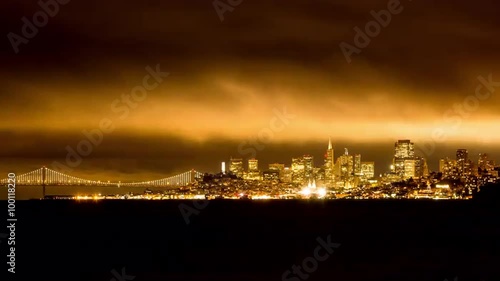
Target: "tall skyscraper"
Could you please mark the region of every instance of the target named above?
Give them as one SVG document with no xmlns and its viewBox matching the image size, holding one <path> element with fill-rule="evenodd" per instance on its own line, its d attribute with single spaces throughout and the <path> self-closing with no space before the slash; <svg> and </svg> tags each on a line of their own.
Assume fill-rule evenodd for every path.
<svg viewBox="0 0 500 281">
<path fill-rule="evenodd" d="M 415 161 L 414 144 L 409 140 L 398 140 L 395 144 L 395 152 L 393 160 L 394 170 L 396 175 L 403 179 L 407 179 L 411 177 L 415 177 Z"/>
<path fill-rule="evenodd" d="M 445 158 L 440 160 L 440 172 L 442 168 L 442 172 L 443 178 L 448 179 L 459 179 L 460 177 L 457 166 L 457 161 L 447 157 Z"/>
<path fill-rule="evenodd" d="M 244 173 L 243 164 L 243 160 L 240 158 L 231 158 L 230 161 L 230 165 L 229 170 L 234 174 L 239 177 L 243 177 L 243 171 Z"/>
<path fill-rule="evenodd" d="M 260 173 L 258 167 L 258 160 L 256 159 L 249 159 L 248 162 L 248 168 L 247 179 L 252 180 L 259 180 L 260 178 Z"/>
<path fill-rule="evenodd" d="M 346 148 L 344 154 L 340 156 L 337 160 L 337 172 L 340 180 L 344 182 L 349 182 L 354 176 L 354 160 L 352 155 L 349 155 L 347 148 Z"/>
<path fill-rule="evenodd" d="M 281 180 L 284 182 L 290 183 L 293 182 L 293 172 L 291 168 L 289 167 L 285 167 L 283 171 L 283 176 Z"/>
<path fill-rule="evenodd" d="M 468 159 L 468 150 L 466 149 L 457 149 L 456 154 L 457 166 L 458 164 L 460 170 L 460 166 L 462 166 L 463 167 Z"/>
<path fill-rule="evenodd" d="M 415 156 L 414 151 L 414 143 L 413 143 L 409 140 L 398 140 L 395 144 L 395 158 L 412 158 Z"/>
<path fill-rule="evenodd" d="M 329 186 L 333 186 L 335 181 L 334 171 L 335 163 L 334 154 L 334 150 L 331 141 L 330 137 L 329 139 L 328 148 L 325 155 L 325 163 L 324 167 L 325 173 L 325 183 Z"/>
<path fill-rule="evenodd" d="M 274 164 L 269 164 L 269 170 L 278 171 L 279 171 L 279 179 L 282 180 L 283 180 L 284 176 L 285 165 L 280 163 L 272 163 Z"/>
<path fill-rule="evenodd" d="M 429 173 L 427 163 L 425 158 L 421 157 L 415 156 L 415 177 L 427 177 Z"/>
<path fill-rule="evenodd" d="M 303 184 L 305 179 L 305 169 L 303 159 L 302 157 L 298 157 L 296 158 L 292 158 L 292 163 L 291 167 L 292 173 L 292 182 L 294 183 Z"/>
<path fill-rule="evenodd" d="M 457 168 L 459 175 L 461 178 L 469 176 L 472 174 L 472 163 L 470 163 L 468 155 L 468 150 L 466 149 L 457 149 L 456 156 L 456 162 Z"/>
<path fill-rule="evenodd" d="M 354 157 L 353 170 L 354 174 L 356 177 L 360 177 L 361 175 L 361 155 L 359 154 L 355 154 Z"/>
<path fill-rule="evenodd" d="M 443 174 L 444 175 L 447 163 L 447 160 L 443 158 L 442 157 L 439 161 L 439 172 Z"/>
<path fill-rule="evenodd" d="M 251 172 L 258 172 L 258 160 L 256 159 L 249 159 L 248 162 L 248 171 Z"/>
<path fill-rule="evenodd" d="M 314 179 L 314 167 L 313 156 L 308 155 L 304 155 L 303 158 L 305 182 L 311 181 L 311 183 Z"/>
<path fill-rule="evenodd" d="M 362 177 L 367 180 L 369 179 L 373 179 L 375 175 L 374 172 L 375 174 L 374 166 L 375 166 L 374 162 L 361 162 L 361 172 L 363 176 Z"/>
<path fill-rule="evenodd" d="M 480 153 L 479 155 L 478 164 L 478 168 L 482 169 L 480 170 L 490 171 L 494 170 L 495 166 L 495 162 L 489 158 L 488 154 L 484 153 Z"/>
</svg>

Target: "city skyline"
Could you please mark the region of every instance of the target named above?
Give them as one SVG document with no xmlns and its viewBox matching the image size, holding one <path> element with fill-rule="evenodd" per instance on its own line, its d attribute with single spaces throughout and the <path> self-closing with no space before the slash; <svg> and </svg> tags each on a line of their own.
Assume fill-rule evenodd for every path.
<svg viewBox="0 0 500 281">
<path fill-rule="evenodd" d="M 365 154 L 357 150 L 346 147 L 340 149 L 335 146 L 335 142 L 331 143 L 331 138 L 326 146 L 324 142 L 322 146 L 316 147 L 311 152 L 302 148 L 302 154 L 295 152 L 275 158 L 271 157 L 266 154 L 266 150 L 262 151 L 255 157 L 247 157 L 237 154 L 228 156 L 218 155 L 210 159 L 206 166 L 193 163 L 184 163 L 178 166 L 173 163 L 171 171 L 160 171 L 153 173 L 138 168 L 134 170 L 118 171 L 108 163 L 108 168 L 99 170 L 92 167 L 86 170 L 89 164 L 94 165 L 96 159 L 86 159 L 82 156 L 81 164 L 73 167 L 64 161 L 45 161 L 34 160 L 32 165 L 21 164 L 21 166 L 28 167 L 34 169 L 44 166 L 75 176 L 89 176 L 96 180 L 110 180 L 114 181 L 123 179 L 127 180 L 152 180 L 162 178 L 167 175 L 172 175 L 177 172 L 181 172 L 187 170 L 195 169 L 205 173 L 217 173 L 221 171 L 221 162 L 225 162 L 225 166 L 227 171 L 231 170 L 230 163 L 232 157 L 241 161 L 242 172 L 248 172 L 248 161 L 255 158 L 259 163 L 259 172 L 265 171 L 270 164 L 283 164 L 284 167 L 291 168 L 294 160 L 305 156 L 310 155 L 313 167 L 320 168 L 324 168 L 326 157 L 331 144 L 332 151 L 335 151 L 333 157 L 335 166 L 345 151 L 351 149 L 353 156 L 358 155 L 362 156 L 362 162 L 371 162 L 375 163 L 375 169 L 374 173 L 376 178 L 380 175 L 391 171 L 391 166 L 395 164 L 395 154 L 394 150 L 395 144 L 389 146 L 388 152 L 384 157 L 387 161 L 382 161 L 370 158 L 370 156 L 375 154 L 369 152 Z M 447 158 L 454 159 L 456 151 L 462 149 L 460 148 L 450 148 L 446 152 L 438 150 L 430 156 L 436 161 L 429 161 L 422 152 L 414 148 L 417 151 L 412 155 L 425 159 L 429 172 L 439 172 L 442 160 Z M 497 158 L 496 155 L 486 151 L 475 149 L 462 148 L 468 151 L 469 158 L 473 161 L 479 160 L 483 154 L 487 154 L 494 162 Z M 17 168 L 8 170 L 5 172 L 16 171 L 22 173 L 32 171 L 28 169 L 24 170 Z M 137 166 L 139 162 L 135 160 L 129 160 Z M 412 142 L 413 147 L 418 148 L 418 144 Z M 273 147 L 267 150 L 273 155 Z M 396 144 L 401 141 L 412 141 L 410 140 L 397 140 Z M 120 162 L 127 162 L 127 160 L 120 159 Z M 362 152 L 368 150 L 361 148 Z M 323 150 L 322 154 L 317 152 Z"/>
</svg>

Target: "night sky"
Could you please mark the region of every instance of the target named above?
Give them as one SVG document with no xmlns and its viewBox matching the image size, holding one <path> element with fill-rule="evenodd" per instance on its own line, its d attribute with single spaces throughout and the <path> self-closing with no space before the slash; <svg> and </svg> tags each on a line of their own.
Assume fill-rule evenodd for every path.
<svg viewBox="0 0 500 281">
<path fill-rule="evenodd" d="M 64 164 L 68 146 L 76 149 L 79 142 L 86 139 L 82 131 L 99 129 L 101 120 L 111 120 L 114 131 L 103 134 L 102 142 L 74 168 L 73 174 L 78 176 L 139 179 L 161 176 L 193 168 L 214 173 L 230 156 L 248 159 L 252 153 L 242 153 L 241 144 L 264 134 L 266 142 L 256 154 L 261 163 L 280 162 L 290 165 L 291 157 L 310 153 L 320 166 L 330 135 L 338 156 L 347 147 L 351 153 L 362 153 L 362 161 L 376 161 L 376 173 L 383 173 L 391 162 L 395 140 L 409 138 L 417 144 L 432 143 L 432 133 L 441 130 L 447 139 L 437 143 L 436 150 L 425 155 L 432 169 L 437 169 L 438 158 L 453 155 L 456 148 L 468 148 L 474 161 L 478 152 L 488 152 L 500 161 L 500 83 L 496 91 L 461 114 L 448 112 L 472 97 L 480 83 L 478 76 L 500 82 L 500 18 L 498 1 L 401 1 L 402 12 L 392 15 L 390 23 L 347 61 L 339 45 L 343 42 L 354 46 L 355 27 L 361 28 L 374 19 L 370 12 L 386 9 L 389 1 L 312 0 L 308 1 L 268 1 L 244 0 L 220 19 L 212 1 L 124 1 L 72 0 L 62 6 L 33 37 L 13 48 L 9 35 L 23 36 L 23 16 L 32 22 L 34 14 L 41 9 L 37 1 L 2 1 L 0 29 L 4 39 L 0 45 L 0 174 L 14 171 L 21 173 L 58 161 Z M 151 78 L 148 83 L 155 85 L 141 101 L 128 106 L 120 99 L 142 84 L 148 67 L 170 73 L 160 82 Z M 269 136 L 270 123 L 283 109 L 294 117 Z"/>
</svg>

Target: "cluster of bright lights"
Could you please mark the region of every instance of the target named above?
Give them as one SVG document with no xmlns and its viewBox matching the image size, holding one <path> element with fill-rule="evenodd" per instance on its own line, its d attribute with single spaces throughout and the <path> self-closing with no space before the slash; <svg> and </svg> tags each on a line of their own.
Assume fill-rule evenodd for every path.
<svg viewBox="0 0 500 281">
<path fill-rule="evenodd" d="M 97 200 L 102 199 L 102 198 L 101 194 L 97 194 L 99 195 L 87 196 L 86 195 L 82 196 L 78 195 L 74 197 L 74 199 L 79 200 Z"/>
<path fill-rule="evenodd" d="M 321 198 L 326 196 L 327 192 L 325 188 L 318 188 L 314 190 L 311 189 L 313 188 L 308 187 L 304 187 L 299 193 L 303 195 L 304 196 L 308 197 L 314 194 L 316 194 L 318 198 Z"/>
<path fill-rule="evenodd" d="M 268 195 L 260 195 L 256 196 L 254 196 L 251 198 L 257 200 L 272 199 L 272 197 Z"/>
<path fill-rule="evenodd" d="M 303 195 L 308 196 L 311 194 L 311 189 L 307 187 L 303 189 L 299 192 Z"/>
<path fill-rule="evenodd" d="M 320 188 L 320 190 L 319 188 L 317 192 L 318 196 L 318 197 L 322 197 L 326 196 L 326 192 L 327 193 L 325 188 Z"/>
</svg>

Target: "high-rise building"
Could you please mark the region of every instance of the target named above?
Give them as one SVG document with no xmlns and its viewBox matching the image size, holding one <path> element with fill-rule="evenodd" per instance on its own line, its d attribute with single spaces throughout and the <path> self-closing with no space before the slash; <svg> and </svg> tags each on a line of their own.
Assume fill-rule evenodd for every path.
<svg viewBox="0 0 500 281">
<path fill-rule="evenodd" d="M 304 162 L 302 157 L 298 157 L 296 158 L 292 158 L 292 163 L 291 167 L 292 173 L 292 182 L 295 183 L 299 184 L 303 184 L 305 179 L 305 169 Z"/>
<path fill-rule="evenodd" d="M 416 156 L 415 159 L 415 177 L 419 178 L 426 177 L 429 175 L 427 163 L 425 158 Z"/>
<path fill-rule="evenodd" d="M 337 165 L 337 175 L 341 181 L 346 182 L 350 181 L 353 178 L 354 174 L 354 163 L 353 156 L 348 154 L 348 151 L 346 147 L 344 155 L 338 157 L 336 167 Z"/>
<path fill-rule="evenodd" d="M 488 155 L 485 153 L 480 153 L 477 165 L 477 169 L 474 170 L 476 171 L 475 175 L 477 175 L 479 183 L 477 183 L 481 186 L 483 186 L 490 183 L 494 183 L 497 182 L 498 178 L 498 172 L 495 168 L 495 163 L 493 160 L 489 159 Z"/>
<path fill-rule="evenodd" d="M 354 160 L 353 167 L 354 171 L 353 171 L 355 176 L 358 177 L 362 176 L 361 175 L 361 155 L 359 154 L 355 154 L 354 156 Z"/>
<path fill-rule="evenodd" d="M 221 165 L 221 171 L 224 175 L 226 172 L 225 162 L 222 162 Z"/>
<path fill-rule="evenodd" d="M 249 159 L 248 162 L 248 171 L 251 172 L 258 172 L 258 160 L 256 159 Z"/>
<path fill-rule="evenodd" d="M 461 177 L 464 181 L 466 177 L 468 177 L 472 175 L 472 168 L 473 164 L 469 159 L 468 154 L 468 150 L 466 149 L 457 149 L 456 156 L 456 165 L 460 179 Z"/>
<path fill-rule="evenodd" d="M 375 175 L 374 166 L 375 166 L 374 162 L 361 162 L 361 171 L 363 179 L 370 180 L 368 179 L 373 179 Z"/>
<path fill-rule="evenodd" d="M 447 163 L 446 159 L 442 158 L 439 161 L 439 172 L 443 174 L 445 173 L 445 171 Z"/>
<path fill-rule="evenodd" d="M 314 169 L 313 156 L 308 155 L 304 155 L 303 158 L 305 182 L 311 181 L 311 183 L 314 179 Z"/>
<path fill-rule="evenodd" d="M 495 162 L 489 158 L 488 154 L 484 153 L 480 153 L 479 155 L 478 164 L 478 168 L 482 170 L 489 172 L 495 169 Z"/>
<path fill-rule="evenodd" d="M 269 164 L 269 170 L 278 171 L 279 171 L 279 179 L 282 180 L 283 180 L 284 175 L 285 165 L 280 163 L 272 163 L 274 164 Z"/>
<path fill-rule="evenodd" d="M 260 178 L 260 173 L 258 169 L 258 160 L 256 159 L 249 159 L 248 162 L 248 168 L 247 179 L 252 180 L 259 180 Z"/>
<path fill-rule="evenodd" d="M 240 158 L 231 158 L 230 161 L 230 165 L 229 170 L 234 174 L 239 177 L 243 177 L 243 171 L 244 173 L 243 164 L 243 160 Z"/>
<path fill-rule="evenodd" d="M 325 155 L 325 163 L 324 167 L 325 175 L 325 182 L 327 186 L 333 186 L 333 185 L 335 181 L 334 169 L 335 165 L 334 154 L 334 150 L 331 141 L 331 139 L 329 139 L 328 148 Z"/>
<path fill-rule="evenodd" d="M 404 166 L 404 174 L 403 178 L 407 179 L 416 177 L 416 170 L 417 172 L 416 165 L 416 160 L 415 158 L 413 159 L 405 159 L 403 163 L 404 163 L 403 168 Z"/>
<path fill-rule="evenodd" d="M 464 161 L 468 160 L 468 150 L 466 149 L 457 149 L 456 153 L 456 157 L 457 163 L 457 165 L 459 160 L 464 160 Z"/>
<path fill-rule="evenodd" d="M 441 159 L 440 162 L 440 169 L 442 169 L 442 174 L 444 179 L 459 179 L 460 177 L 459 172 L 458 174 L 457 161 L 455 160 L 449 159 L 447 156 L 445 159 Z"/>
<path fill-rule="evenodd" d="M 409 140 L 398 140 L 395 144 L 395 158 L 412 158 L 415 156 L 414 151 L 414 143 L 413 143 Z"/>
<path fill-rule="evenodd" d="M 285 167 L 283 171 L 282 181 L 287 183 L 291 183 L 293 178 L 293 172 L 291 168 L 289 167 Z"/>
<path fill-rule="evenodd" d="M 395 144 L 395 152 L 393 160 L 394 170 L 395 174 L 399 176 L 399 177 L 403 179 L 407 179 L 411 177 L 415 177 L 415 161 L 414 144 L 409 140 L 398 140 Z"/>
</svg>

